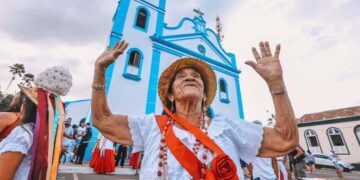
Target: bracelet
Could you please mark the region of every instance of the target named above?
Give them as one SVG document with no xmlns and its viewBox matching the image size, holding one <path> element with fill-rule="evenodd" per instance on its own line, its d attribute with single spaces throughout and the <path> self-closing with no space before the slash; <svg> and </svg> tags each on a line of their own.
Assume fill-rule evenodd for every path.
<svg viewBox="0 0 360 180">
<path fill-rule="evenodd" d="M 273 95 L 282 94 L 286 93 L 287 91 L 285 86 L 282 87 L 270 89 L 270 93 Z"/>
<path fill-rule="evenodd" d="M 93 83 L 92 86 L 93 89 L 98 90 L 105 90 L 105 84 L 97 84 Z"/>
</svg>

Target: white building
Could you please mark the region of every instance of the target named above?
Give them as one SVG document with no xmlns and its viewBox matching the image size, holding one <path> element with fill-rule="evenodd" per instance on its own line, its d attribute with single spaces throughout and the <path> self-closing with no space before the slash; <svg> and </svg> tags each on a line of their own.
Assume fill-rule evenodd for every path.
<svg viewBox="0 0 360 180">
<path fill-rule="evenodd" d="M 218 81 L 218 92 L 211 107 L 214 113 L 223 113 L 231 117 L 240 119 L 244 117 L 242 105 L 239 77 L 240 72 L 237 67 L 236 62 L 235 55 L 224 50 L 216 34 L 213 30 L 207 28 L 206 23 L 201 14 L 192 18 L 184 18 L 176 25 L 171 26 L 164 23 L 165 9 L 165 0 L 121 0 L 113 19 L 113 26 L 109 41 L 111 48 L 118 41 L 125 40 L 130 44 L 126 51 L 113 65 L 109 67 L 106 73 L 106 89 L 109 105 L 113 113 L 131 114 L 144 114 L 153 113 L 160 114 L 162 110 L 161 102 L 157 94 L 157 87 L 158 79 L 162 71 L 174 61 L 179 58 L 185 56 L 194 57 L 202 60 L 206 62 L 215 70 Z"/>
<path fill-rule="evenodd" d="M 240 119 L 244 118 L 239 78 L 240 71 L 237 67 L 236 62 L 235 55 L 224 50 L 215 32 L 207 27 L 204 18 L 200 15 L 190 18 L 183 18 L 178 24 L 172 25 L 167 25 L 164 21 L 166 0 L 120 0 L 113 19 L 113 25 L 108 44 L 112 47 L 123 39 L 129 43 L 129 47 L 119 59 L 113 64 L 109 66 L 106 72 L 106 91 L 108 103 L 111 110 L 114 114 L 120 114 L 137 115 L 153 113 L 158 114 L 162 114 L 162 105 L 157 93 L 157 87 L 158 79 L 162 71 L 177 59 L 184 56 L 197 58 L 202 60 L 209 64 L 215 71 L 218 82 L 218 92 L 210 108 L 212 114 L 222 113 L 231 118 Z M 93 141 L 88 148 L 85 156 L 85 160 L 90 160 L 90 152 L 97 135 L 96 129 L 93 130 Z M 88 109 L 86 105 L 79 105 L 80 108 Z M 66 109 L 72 108 L 70 102 Z M 89 113 L 88 120 L 91 118 Z"/>
<path fill-rule="evenodd" d="M 298 126 L 299 130 L 299 136 L 300 144 L 304 149 L 308 149 L 314 153 L 320 153 L 329 155 L 332 148 L 336 151 L 334 152 L 339 155 L 341 159 L 350 163 L 354 163 L 359 169 L 360 165 L 360 106 L 353 107 L 333 110 L 303 115 L 299 120 Z"/>
</svg>

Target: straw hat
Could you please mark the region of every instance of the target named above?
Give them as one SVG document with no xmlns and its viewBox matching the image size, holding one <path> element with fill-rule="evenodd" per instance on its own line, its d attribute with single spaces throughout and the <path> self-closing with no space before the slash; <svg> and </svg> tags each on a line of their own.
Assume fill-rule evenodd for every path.
<svg viewBox="0 0 360 180">
<path fill-rule="evenodd" d="M 169 106 L 171 102 L 167 99 L 167 95 L 170 93 L 169 90 L 170 87 L 173 82 L 175 76 L 181 69 L 186 68 L 191 68 L 197 71 L 200 75 L 203 81 L 204 85 L 204 89 L 206 98 L 205 105 L 207 108 L 211 104 L 216 94 L 217 88 L 217 82 L 215 73 L 211 67 L 206 63 L 198 59 L 188 57 L 186 58 L 181 58 L 172 63 L 170 66 L 163 71 L 159 79 L 158 88 L 158 93 L 160 98 L 163 103 Z"/>
<path fill-rule="evenodd" d="M 49 68 L 42 72 L 35 78 L 34 82 L 36 86 L 37 88 L 36 88 L 32 88 L 23 86 L 22 85 L 18 85 L 21 90 L 27 97 L 31 99 L 31 101 L 37 105 L 38 103 L 37 93 L 37 89 L 38 88 L 42 88 L 44 90 L 58 96 L 61 95 L 66 95 L 69 91 L 72 85 L 72 77 L 70 73 L 66 68 L 59 66 L 56 66 Z"/>
</svg>

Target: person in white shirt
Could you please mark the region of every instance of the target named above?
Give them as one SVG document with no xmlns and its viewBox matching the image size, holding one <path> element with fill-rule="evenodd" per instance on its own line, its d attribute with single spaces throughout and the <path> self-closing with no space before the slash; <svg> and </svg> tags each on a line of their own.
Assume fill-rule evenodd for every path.
<svg viewBox="0 0 360 180">
<path fill-rule="evenodd" d="M 114 143 L 108 139 L 104 137 L 100 132 L 94 148 L 93 150 L 92 159 L 89 165 L 89 166 L 93 168 L 93 172 L 100 173 L 100 174 L 111 173 L 115 171 L 115 167 L 114 148 Z"/>
<path fill-rule="evenodd" d="M 73 157 L 74 142 L 73 144 L 74 135 L 74 131 L 72 127 L 71 126 L 71 118 L 67 118 L 64 123 L 65 125 L 63 135 L 62 146 L 66 148 L 66 153 L 62 156 L 61 161 L 65 164 L 71 161 Z"/>
<path fill-rule="evenodd" d="M 140 179 L 206 179 L 210 178 L 219 179 L 244 179 L 243 172 L 240 165 L 239 158 L 250 163 L 256 156 L 270 158 L 284 155 L 298 144 L 298 133 L 295 118 L 283 79 L 282 70 L 279 59 L 280 45 L 277 46 L 273 56 L 268 42 L 260 43 L 261 56 L 254 47 L 253 52 L 256 62 L 247 60 L 246 64 L 250 65 L 267 83 L 275 106 L 276 116 L 276 123 L 274 128 L 266 128 L 240 119 L 228 118 L 226 114 L 211 116 L 207 110 L 215 98 L 218 79 L 213 69 L 204 61 L 189 57 L 172 61 L 165 59 L 158 64 L 151 64 L 156 67 L 169 65 L 161 74 L 158 81 L 158 92 L 165 114 L 161 115 L 150 114 L 137 116 L 119 115 L 112 114 L 107 102 L 105 91 L 105 72 L 107 67 L 118 59 L 119 55 L 123 54 L 128 45 L 124 41 L 115 44 L 113 48 L 107 48 L 95 62 L 95 69 L 92 87 L 92 124 L 107 138 L 117 143 L 134 146 L 133 152 L 144 151 L 140 174 Z M 152 77 L 157 78 L 158 72 L 152 75 Z"/>
</svg>

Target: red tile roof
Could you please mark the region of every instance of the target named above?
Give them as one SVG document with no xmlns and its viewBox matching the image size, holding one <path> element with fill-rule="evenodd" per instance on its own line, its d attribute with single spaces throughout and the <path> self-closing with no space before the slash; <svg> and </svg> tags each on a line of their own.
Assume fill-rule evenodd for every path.
<svg viewBox="0 0 360 180">
<path fill-rule="evenodd" d="M 356 107 L 351 107 L 339 109 L 332 110 L 314 113 L 307 114 L 303 115 L 299 120 L 298 118 L 298 123 L 304 123 L 317 121 L 321 121 L 328 120 L 345 118 L 349 117 L 360 116 L 360 106 L 354 106 Z"/>
</svg>

